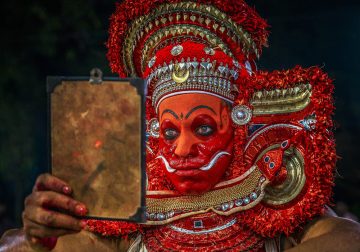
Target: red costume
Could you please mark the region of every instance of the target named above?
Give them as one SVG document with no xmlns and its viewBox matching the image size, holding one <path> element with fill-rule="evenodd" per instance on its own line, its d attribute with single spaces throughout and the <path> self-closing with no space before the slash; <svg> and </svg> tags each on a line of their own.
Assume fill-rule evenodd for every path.
<svg viewBox="0 0 360 252">
<path fill-rule="evenodd" d="M 88 221 L 90 230 L 106 235 L 124 236 L 137 232 L 139 236 L 132 250 L 146 249 L 150 251 L 260 251 L 278 249 L 278 239 L 281 234 L 290 235 L 301 228 L 304 224 L 323 212 L 331 197 L 336 156 L 331 117 L 334 109 L 332 97 L 333 87 L 331 80 L 317 67 L 305 69 L 300 67 L 285 71 L 264 72 L 256 70 L 254 60 L 259 57 L 268 35 L 266 22 L 252 9 L 242 1 L 142 1 L 124 0 L 117 8 L 111 19 L 108 57 L 113 71 L 122 76 L 138 76 L 147 79 L 147 176 L 148 180 L 147 197 L 147 222 L 142 225 L 120 222 Z"/>
</svg>

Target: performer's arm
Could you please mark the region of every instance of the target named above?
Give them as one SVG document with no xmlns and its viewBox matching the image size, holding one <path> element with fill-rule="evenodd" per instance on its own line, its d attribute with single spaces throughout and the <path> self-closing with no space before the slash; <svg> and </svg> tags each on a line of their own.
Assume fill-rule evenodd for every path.
<svg viewBox="0 0 360 252">
<path fill-rule="evenodd" d="M 69 234 L 74 234 L 80 232 L 85 225 L 78 217 L 85 215 L 87 210 L 85 205 L 75 200 L 71 197 L 72 191 L 69 185 L 63 181 L 49 174 L 43 174 L 38 177 L 32 192 L 25 200 L 25 208 L 22 216 L 23 222 L 23 228 L 20 233 L 16 232 L 11 235 L 8 233 L 8 238 L 4 237 L 0 251 L 2 251 L 2 247 L 10 242 L 15 241 L 10 239 L 11 236 L 18 242 L 24 245 L 32 247 L 36 249 L 40 246 L 51 249 L 55 247 L 56 243 L 58 237 Z M 3 243 L 5 238 L 8 243 Z"/>
<path fill-rule="evenodd" d="M 347 219 L 336 217 L 326 217 L 324 216 L 313 222 L 308 225 L 304 231 L 302 235 L 300 244 L 295 247 L 291 249 L 286 250 L 286 252 L 297 252 L 310 251 L 317 252 L 315 251 L 339 252 L 343 251 L 350 252 L 356 252 L 360 251 L 360 224 L 356 222 Z"/>
</svg>

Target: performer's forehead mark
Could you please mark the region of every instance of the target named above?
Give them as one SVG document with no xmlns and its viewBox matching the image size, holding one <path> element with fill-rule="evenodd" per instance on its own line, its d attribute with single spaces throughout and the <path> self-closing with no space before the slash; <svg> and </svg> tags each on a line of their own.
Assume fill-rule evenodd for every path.
<svg viewBox="0 0 360 252">
<path fill-rule="evenodd" d="M 161 115 L 161 119 L 162 117 L 165 113 L 169 113 L 174 116 L 177 120 L 179 120 L 179 116 L 173 111 L 169 109 L 165 109 L 162 113 Z"/>
<path fill-rule="evenodd" d="M 193 112 L 199 109 L 207 109 L 209 110 L 216 115 L 217 115 L 215 111 L 210 107 L 205 105 L 200 105 L 198 106 L 197 106 L 193 108 L 186 114 L 185 119 L 188 119 Z"/>
</svg>

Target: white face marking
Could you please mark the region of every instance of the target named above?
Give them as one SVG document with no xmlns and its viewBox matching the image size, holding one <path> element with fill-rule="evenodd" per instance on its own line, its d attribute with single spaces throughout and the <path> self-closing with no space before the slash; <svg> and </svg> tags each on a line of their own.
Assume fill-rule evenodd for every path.
<svg viewBox="0 0 360 252">
<path fill-rule="evenodd" d="M 165 157 L 164 157 L 161 155 L 159 156 L 155 159 L 161 158 L 163 161 L 168 172 L 171 173 L 175 172 L 177 170 L 172 168 L 171 168 L 168 162 Z"/>
<path fill-rule="evenodd" d="M 215 164 L 221 156 L 226 155 L 230 155 L 230 153 L 223 151 L 221 151 L 216 154 L 207 165 L 203 166 L 200 168 L 199 169 L 203 171 L 207 171 L 211 169 Z M 156 158 L 158 159 L 159 157 L 163 161 L 167 171 L 170 173 L 173 173 L 177 170 L 173 168 L 169 165 L 169 164 L 165 157 L 164 157 L 161 155 Z"/>
</svg>

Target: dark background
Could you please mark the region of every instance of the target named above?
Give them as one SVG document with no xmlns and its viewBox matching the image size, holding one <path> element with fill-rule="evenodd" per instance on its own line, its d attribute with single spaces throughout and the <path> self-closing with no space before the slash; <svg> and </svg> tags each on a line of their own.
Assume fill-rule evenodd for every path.
<svg viewBox="0 0 360 252">
<path fill-rule="evenodd" d="M 96 66 L 101 68 L 106 75 L 111 75 L 105 56 L 106 52 L 104 44 L 107 38 L 108 18 L 114 9 L 114 2 L 95 0 L 67 0 L 59 1 L 37 0 L 32 1 L 19 0 L 15 1 L 1 1 L 0 10 L 2 20 L 1 25 L 0 98 L 0 233 L 7 228 L 21 225 L 21 215 L 24 197 L 29 193 L 37 175 L 47 170 L 46 125 L 47 113 L 45 81 L 47 75 L 88 75 L 90 69 Z M 360 170 L 358 166 L 360 155 L 360 88 L 358 75 L 360 68 L 359 58 L 360 54 L 360 1 L 311 0 L 294 1 L 284 0 L 253 0 L 248 2 L 251 6 L 255 6 L 260 15 L 266 19 L 271 26 L 269 42 L 270 47 L 264 49 L 263 55 L 258 63 L 259 68 L 268 70 L 292 68 L 297 64 L 307 67 L 319 64 L 335 80 L 336 90 L 335 97 L 337 109 L 335 119 L 338 127 L 336 133 L 338 154 L 341 158 L 338 163 L 338 174 L 333 202 L 344 201 L 352 212 L 360 217 Z"/>
</svg>

